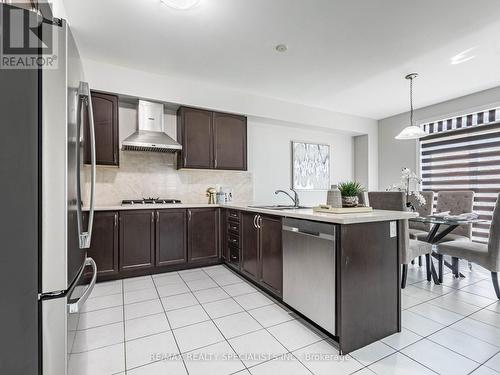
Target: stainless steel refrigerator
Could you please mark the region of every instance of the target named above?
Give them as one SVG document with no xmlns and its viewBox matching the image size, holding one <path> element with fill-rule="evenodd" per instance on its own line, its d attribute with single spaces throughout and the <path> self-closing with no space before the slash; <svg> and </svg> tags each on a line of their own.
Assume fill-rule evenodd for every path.
<svg viewBox="0 0 500 375">
<path fill-rule="evenodd" d="M 13 69 L 0 69 L 0 195 L 2 202 L 0 209 L 0 374 L 19 375 L 41 374 L 48 375 L 63 375 L 67 373 L 67 359 L 75 334 L 79 314 L 95 283 L 97 270 L 94 261 L 86 256 L 86 250 L 89 246 L 92 232 L 95 177 L 95 147 L 90 90 L 84 78 L 80 57 L 70 29 L 64 20 L 54 19 L 46 8 L 43 17 L 44 29 L 53 33 L 57 55 L 57 68 Z M 91 195 L 83 198 L 91 208 L 84 223 L 81 207 L 82 203 L 80 174 L 82 167 L 82 127 L 84 115 L 89 117 L 91 140 Z M 20 9 L 26 17 L 40 17 L 40 12 Z M 0 3 L 2 14 L 12 11 L 14 6 Z M 17 32 L 15 26 L 10 32 Z"/>
</svg>

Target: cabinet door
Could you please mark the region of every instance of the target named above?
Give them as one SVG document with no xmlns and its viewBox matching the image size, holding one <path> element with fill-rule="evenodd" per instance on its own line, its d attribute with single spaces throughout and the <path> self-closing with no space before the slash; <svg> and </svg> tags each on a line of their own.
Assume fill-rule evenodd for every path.
<svg viewBox="0 0 500 375">
<path fill-rule="evenodd" d="M 116 275 L 118 272 L 118 212 L 111 212 L 97 211 L 94 215 L 93 229 L 90 248 L 87 251 L 87 256 L 93 258 L 96 263 L 98 272 L 98 276 Z M 85 221 L 89 220 L 87 213 L 85 216 Z"/>
<path fill-rule="evenodd" d="M 117 96 L 95 92 L 91 92 L 95 132 L 96 150 L 96 163 L 99 165 L 119 165 L 119 158 L 118 113 L 118 100 Z M 90 137 L 88 121 L 88 117 L 84 116 L 85 121 L 84 132 L 84 151 L 85 163 L 90 164 L 91 160 L 90 151 Z"/>
<path fill-rule="evenodd" d="M 213 167 L 213 154 L 212 143 L 213 131 L 212 120 L 212 112 L 203 110 L 181 107 L 178 113 L 178 133 L 179 140 L 183 147 L 178 165 L 184 168 L 202 168 L 207 169 Z"/>
<path fill-rule="evenodd" d="M 153 267 L 154 263 L 154 211 L 150 210 L 139 211 L 133 210 L 120 212 L 120 270 L 147 269 Z"/>
<path fill-rule="evenodd" d="M 201 209 L 188 209 L 188 262 L 196 262 L 215 259 L 219 257 L 218 244 L 218 210 L 211 208 L 205 208 Z"/>
<path fill-rule="evenodd" d="M 258 215 L 253 213 L 243 212 L 241 214 L 241 230 L 240 234 L 241 238 L 241 270 L 248 276 L 256 280 L 260 279 L 259 278 L 259 231 L 255 224 L 255 219 Z"/>
<path fill-rule="evenodd" d="M 213 117 L 214 137 L 214 166 L 216 169 L 247 170 L 247 117 L 215 112 Z"/>
<path fill-rule="evenodd" d="M 282 224 L 280 218 L 261 215 L 260 223 L 260 246 L 261 270 L 260 281 L 264 286 L 269 288 L 280 296 L 282 292 L 283 274 L 283 264 L 282 241 Z"/>
<path fill-rule="evenodd" d="M 155 265 L 160 266 L 180 264 L 187 262 L 186 229 L 186 211 L 182 209 L 169 209 L 167 210 L 161 210 L 156 212 L 156 258 Z"/>
</svg>

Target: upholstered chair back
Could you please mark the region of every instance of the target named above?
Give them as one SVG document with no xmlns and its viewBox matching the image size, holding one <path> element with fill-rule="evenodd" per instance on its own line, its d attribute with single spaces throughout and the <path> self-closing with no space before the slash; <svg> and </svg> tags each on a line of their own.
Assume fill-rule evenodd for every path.
<svg viewBox="0 0 500 375">
<path fill-rule="evenodd" d="M 450 211 L 450 215 L 456 215 L 464 213 L 470 213 L 473 211 L 474 191 L 439 191 L 437 195 L 437 204 L 436 211 L 437 213 L 441 212 Z M 458 227 L 452 232 L 453 234 L 465 236 L 470 239 L 472 236 L 472 224 L 466 224 Z"/>
<path fill-rule="evenodd" d="M 369 204 L 373 209 L 377 209 L 399 211 L 406 211 L 406 196 L 404 192 L 390 192 L 384 191 L 382 192 L 368 192 L 368 196 Z"/>
<path fill-rule="evenodd" d="M 374 209 L 400 211 L 404 211 L 407 209 L 406 204 L 406 194 L 403 192 L 386 192 L 368 192 L 369 205 Z M 403 220 L 399 222 L 399 240 L 400 258 L 400 262 L 404 264 L 408 263 L 409 236 L 408 231 L 408 220 Z"/>
<path fill-rule="evenodd" d="M 488 249 L 488 253 L 490 258 L 491 270 L 500 271 L 500 195 L 499 193 L 497 200 L 492 219 L 489 236 Z"/>
<path fill-rule="evenodd" d="M 419 213 L 419 216 L 423 217 L 431 215 L 433 213 L 434 197 L 434 191 L 424 191 L 419 193 L 425 198 L 426 204 L 420 205 L 417 200 L 414 196 L 410 196 L 410 201 L 415 209 L 415 211 Z M 409 228 L 421 230 L 429 232 L 431 228 L 431 224 L 418 222 L 410 221 Z"/>
</svg>

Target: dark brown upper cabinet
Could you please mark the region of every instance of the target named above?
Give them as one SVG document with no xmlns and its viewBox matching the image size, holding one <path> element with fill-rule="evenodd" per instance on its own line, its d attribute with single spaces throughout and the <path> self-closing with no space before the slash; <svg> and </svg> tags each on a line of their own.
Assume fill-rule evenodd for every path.
<svg viewBox="0 0 500 375">
<path fill-rule="evenodd" d="M 154 266 L 154 259 L 155 253 L 154 249 L 155 223 L 155 211 L 151 210 L 131 210 L 127 211 L 121 211 L 119 216 L 120 222 L 120 271 L 128 270 L 149 269 Z"/>
<path fill-rule="evenodd" d="M 178 155 L 178 166 L 184 168 L 194 168 L 209 169 L 213 167 L 213 145 L 211 141 L 213 135 L 212 116 L 212 112 L 203 110 L 181 107 L 178 112 L 177 121 L 177 129 L 178 141 L 182 144 L 183 148 Z"/>
<path fill-rule="evenodd" d="M 118 212 L 98 211 L 94 215 L 93 228 L 91 241 L 91 245 L 87 252 L 88 257 L 93 258 L 96 263 L 98 272 L 97 273 L 99 278 L 118 274 L 118 248 L 119 235 L 118 224 Z M 88 215 L 85 213 L 85 221 L 88 221 Z"/>
<path fill-rule="evenodd" d="M 155 262 L 156 266 L 165 266 L 169 265 L 182 264 L 187 262 L 187 237 L 187 229 L 186 210 L 182 209 L 169 209 L 156 211 L 156 258 Z"/>
<path fill-rule="evenodd" d="M 213 113 L 213 126 L 214 140 L 213 144 L 214 154 L 214 166 L 216 169 L 237 170 L 247 170 L 247 117 L 215 112 Z"/>
<path fill-rule="evenodd" d="M 214 208 L 202 208 L 198 209 L 187 209 L 188 223 L 188 261 L 192 263 L 215 259 L 216 260 L 219 256 L 218 235 L 219 233 L 218 210 Z"/>
<path fill-rule="evenodd" d="M 247 170 L 247 117 L 186 107 L 182 107 L 178 109 L 177 120 L 177 137 L 183 148 L 178 155 L 178 168 L 220 169 L 225 170 Z"/>
<path fill-rule="evenodd" d="M 118 96 L 91 91 L 96 147 L 96 165 L 104 165 L 119 166 L 119 147 Z M 91 159 L 90 135 L 89 130 L 88 117 L 84 115 L 84 158 L 86 164 L 91 164 Z"/>
</svg>

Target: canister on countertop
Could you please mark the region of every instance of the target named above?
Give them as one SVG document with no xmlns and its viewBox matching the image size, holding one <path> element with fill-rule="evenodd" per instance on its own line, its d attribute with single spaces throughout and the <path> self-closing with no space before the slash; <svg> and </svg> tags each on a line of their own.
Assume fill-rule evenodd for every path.
<svg viewBox="0 0 500 375">
<path fill-rule="evenodd" d="M 327 196 L 327 200 L 326 204 L 332 207 L 333 208 L 341 208 L 342 206 L 342 198 L 341 193 L 336 184 L 332 185 L 331 184 L 331 189 L 328 191 Z"/>
</svg>

